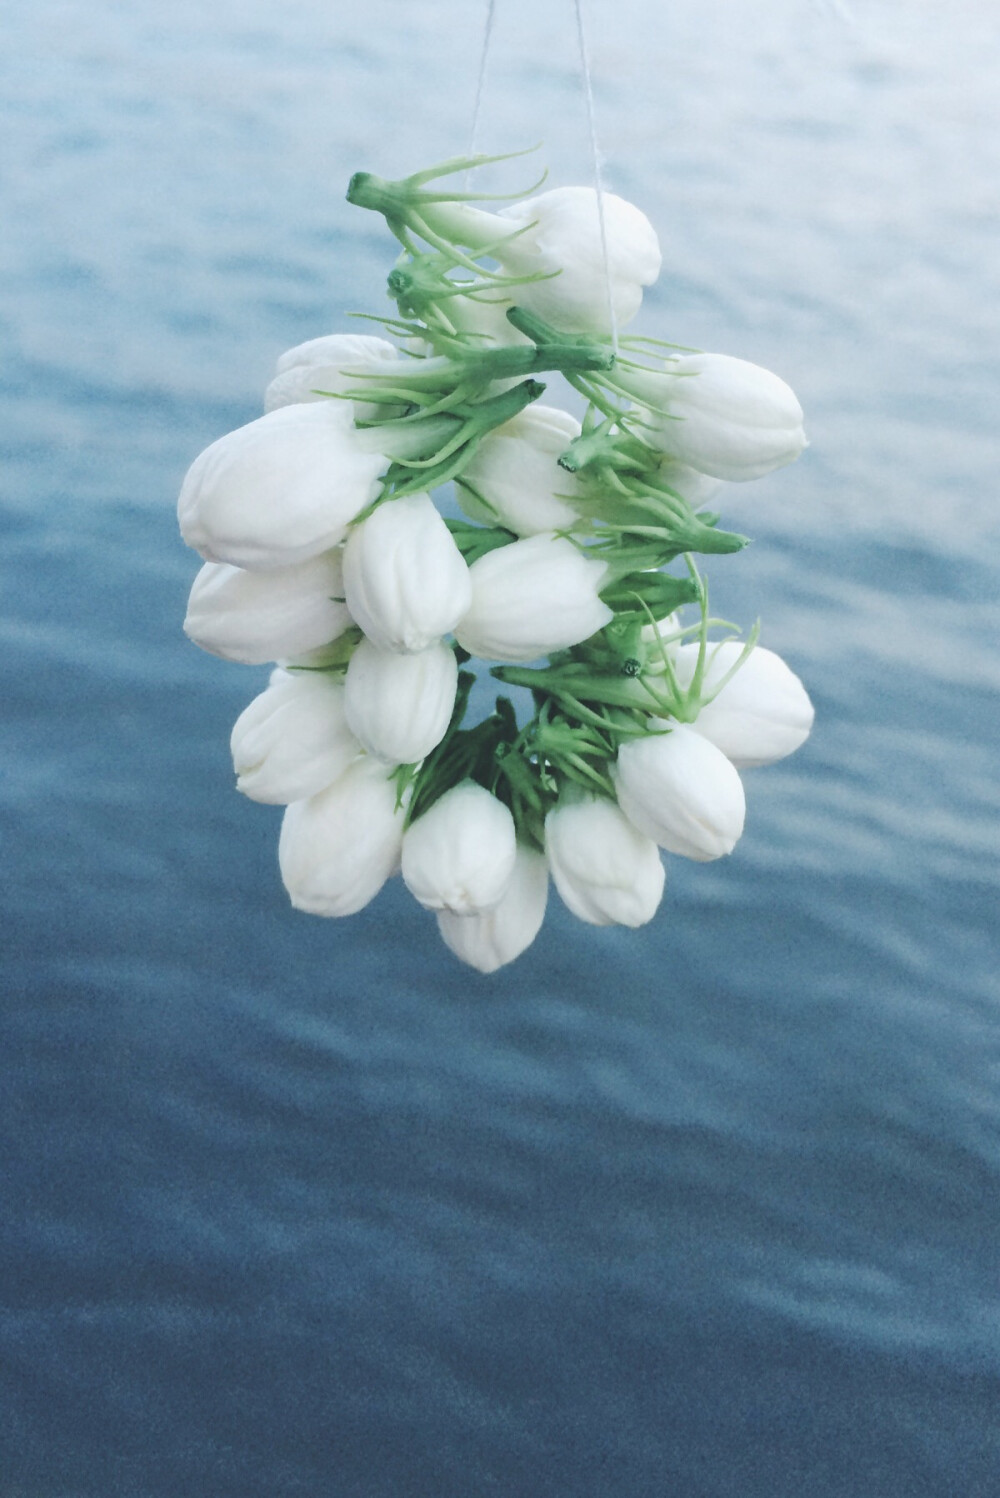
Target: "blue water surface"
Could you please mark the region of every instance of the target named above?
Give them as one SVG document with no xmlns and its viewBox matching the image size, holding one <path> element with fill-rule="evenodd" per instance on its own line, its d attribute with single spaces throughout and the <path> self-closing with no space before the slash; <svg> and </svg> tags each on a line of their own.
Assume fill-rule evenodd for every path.
<svg viewBox="0 0 1000 1498">
<path fill-rule="evenodd" d="M 818 706 L 814 736 L 792 760 L 747 776 L 749 826 L 732 859 L 700 867 L 671 858 L 662 913 L 641 933 L 584 927 L 553 901 L 532 953 L 490 980 L 456 964 L 398 881 L 351 921 L 321 922 L 290 910 L 274 860 L 279 813 L 233 795 L 227 734 L 267 674 L 200 655 L 179 630 L 197 561 L 178 541 L 173 501 L 187 463 L 213 438 L 256 415 L 277 354 L 365 309 L 380 312 L 394 247 L 380 222 L 342 200 L 353 169 L 399 175 L 466 148 L 485 6 L 453 0 L 309 3 L 10 0 L 0 22 L 0 525 L 0 812 L 3 866 L 3 1210 L 0 1216 L 0 1498 L 660 1498 L 991 1498 L 1000 1491 L 1000 1165 L 997 1016 L 1000 363 L 1000 20 L 978 0 L 623 0 L 590 7 L 596 105 L 609 185 L 640 204 L 660 231 L 665 263 L 637 330 L 775 367 L 803 398 L 813 446 L 798 465 L 724 496 L 725 523 L 756 537 L 751 550 L 710 566 L 714 605 L 790 659 Z M 590 180 L 571 0 L 498 0 L 480 138 L 498 152 L 543 141 L 554 184 Z M 514 189 L 535 169 L 518 163 L 487 180 Z"/>
</svg>

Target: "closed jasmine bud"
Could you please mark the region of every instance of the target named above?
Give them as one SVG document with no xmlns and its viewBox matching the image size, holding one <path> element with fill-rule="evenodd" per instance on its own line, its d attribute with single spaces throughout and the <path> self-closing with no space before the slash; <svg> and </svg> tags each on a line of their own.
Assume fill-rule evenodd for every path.
<svg viewBox="0 0 1000 1498">
<path fill-rule="evenodd" d="M 343 685 L 324 673 L 292 673 L 279 669 L 272 673 L 268 688 L 253 700 L 236 721 L 230 743 L 238 790 L 252 799 L 267 804 L 286 804 L 311 797 L 337 780 L 361 751 L 361 746 L 349 729 L 345 714 Z"/>
<path fill-rule="evenodd" d="M 483 524 L 498 524 L 523 537 L 570 528 L 580 520 L 570 500 L 581 492 L 579 479 L 558 466 L 558 458 L 581 432 L 580 424 L 566 411 L 534 403 L 505 425 L 488 434 L 480 443 L 471 461 L 466 466 L 459 481 L 459 499 L 470 519 Z M 480 495 L 489 509 L 479 502 Z"/>
<path fill-rule="evenodd" d="M 746 768 L 772 764 L 795 751 L 808 738 L 815 712 L 801 681 L 778 655 L 758 645 L 716 695 L 700 710 L 692 728 L 721 750 L 735 767 Z M 739 659 L 743 647 L 739 641 L 727 641 L 709 649 L 702 690 L 709 696 Z M 698 655 L 697 644 L 680 645 L 674 656 L 674 666 L 680 685 L 687 688 L 694 676 Z"/>
<path fill-rule="evenodd" d="M 666 876 L 657 845 L 634 826 L 614 802 L 599 796 L 569 793 L 545 817 L 546 854 L 557 891 L 568 909 L 582 921 L 601 926 L 617 924 L 635 928 L 649 921 L 659 906 Z"/>
<path fill-rule="evenodd" d="M 613 775 L 618 803 L 632 824 L 667 851 L 698 861 L 709 861 L 731 852 L 742 832 L 745 814 L 745 798 L 739 777 L 731 762 L 714 745 L 685 724 L 661 724 L 671 731 L 625 741 L 619 750 Z"/>
<path fill-rule="evenodd" d="M 201 648 L 228 660 L 248 664 L 259 664 L 303 656 L 337 639 L 353 623 L 344 599 L 341 551 L 334 549 L 302 563 L 264 573 L 250 572 L 226 563 L 206 563 L 198 573 L 191 591 L 183 630 Z"/>
<path fill-rule="evenodd" d="M 755 479 L 795 460 L 806 446 L 801 405 L 788 385 L 773 373 L 750 362 L 724 355 L 699 353 L 669 359 L 663 371 L 623 371 L 618 383 L 650 408 L 653 417 L 646 433 L 679 463 L 719 479 L 739 482 Z"/>
<path fill-rule="evenodd" d="M 504 896 L 512 878 L 516 856 L 515 824 L 509 810 L 485 789 L 471 781 L 465 781 L 444 794 L 408 828 L 403 841 L 402 860 L 403 880 L 423 907 L 466 917 L 494 909 Z"/>
<path fill-rule="evenodd" d="M 493 258 L 507 277 L 549 277 L 515 287 L 516 303 L 564 331 L 601 336 L 609 335 L 608 281 L 617 324 L 623 327 L 640 308 L 643 288 L 656 280 L 662 260 L 656 233 L 642 211 L 612 193 L 603 194 L 604 237 L 596 192 L 592 187 L 560 187 L 507 206 L 498 213 L 488 212 L 457 195 L 422 190 L 427 182 L 476 163 L 473 159 L 392 183 L 365 172 L 356 173 L 347 189 L 350 202 L 384 213 L 394 230 L 403 224 L 440 248 L 441 240 Z M 607 240 L 607 271 L 603 239 Z"/>
<path fill-rule="evenodd" d="M 438 931 L 456 958 L 488 975 L 520 956 L 535 939 L 544 920 L 548 889 L 548 871 L 544 855 L 518 843 L 512 876 L 506 891 L 494 908 L 477 914 L 463 915 L 444 910 L 437 914 Z"/>
<path fill-rule="evenodd" d="M 526 662 L 581 642 L 610 622 L 614 614 L 597 595 L 606 573 L 606 564 L 586 558 L 570 540 L 546 532 L 499 548 L 478 559 L 469 570 L 473 592 L 471 608 L 455 630 L 455 638 L 471 655 L 511 662 Z"/>
<path fill-rule="evenodd" d="M 216 441 L 195 460 L 185 477 L 177 507 L 183 539 L 208 560 L 263 571 L 291 566 L 329 550 L 343 539 L 349 524 L 378 494 L 380 476 L 389 462 L 383 453 L 371 451 L 354 427 L 350 403 L 330 401 L 281 407 Z"/>
<path fill-rule="evenodd" d="M 594 188 L 570 186 L 551 190 L 502 209 L 497 217 L 516 227 L 524 227 L 524 233 L 497 248 L 495 254 L 504 272 L 515 275 L 560 272 L 550 279 L 531 282 L 516 289 L 516 302 L 562 330 L 601 336 L 609 334 L 608 289 L 597 197 Z M 657 235 L 641 210 L 616 195 L 605 192 L 603 202 L 612 303 L 619 328 L 636 316 L 642 301 L 643 288 L 656 281 L 662 262 Z"/>
<path fill-rule="evenodd" d="M 330 917 L 343 917 L 361 910 L 377 893 L 399 866 L 405 810 L 397 805 L 396 787 L 386 766 L 364 756 L 356 759 L 332 785 L 315 796 L 287 806 L 279 840 L 279 862 L 282 878 L 293 906 L 308 913 Z"/>
<path fill-rule="evenodd" d="M 277 362 L 276 372 L 265 393 L 265 413 L 292 404 L 320 401 L 332 395 L 343 395 L 350 390 L 363 389 L 366 375 L 387 373 L 386 361 L 398 359 L 398 350 L 385 339 L 370 335 L 334 334 L 309 340 L 287 351 Z M 373 402 L 353 401 L 353 412 L 356 420 L 371 420 L 385 411 L 385 406 Z"/>
<path fill-rule="evenodd" d="M 422 652 L 406 655 L 381 649 L 369 640 L 362 640 L 352 655 L 345 679 L 345 709 L 348 726 L 360 742 L 371 754 L 390 764 L 412 764 L 424 758 L 442 739 L 448 727 L 455 699 L 458 667 L 453 649 L 439 640 Z"/>
<path fill-rule="evenodd" d="M 344 579 L 347 604 L 351 614 L 371 641 L 384 650 L 419 653 L 452 630 L 469 608 L 472 594 L 469 569 L 428 494 L 415 494 L 380 504 L 371 515 L 352 529 L 344 551 Z"/>
</svg>

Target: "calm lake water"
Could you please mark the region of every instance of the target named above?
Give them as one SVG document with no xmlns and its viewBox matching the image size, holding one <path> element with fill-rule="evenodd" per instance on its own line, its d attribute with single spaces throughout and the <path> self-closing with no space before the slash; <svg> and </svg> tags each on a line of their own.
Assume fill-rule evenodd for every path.
<svg viewBox="0 0 1000 1498">
<path fill-rule="evenodd" d="M 788 378 L 805 404 L 813 446 L 798 465 L 724 496 L 724 522 L 756 538 L 747 554 L 711 564 L 714 604 L 789 658 L 817 702 L 817 730 L 793 760 L 748 776 L 749 827 L 732 859 L 699 867 L 672 858 L 662 914 L 641 933 L 583 927 L 553 902 L 531 955 L 491 980 L 458 966 L 398 883 L 354 920 L 326 923 L 291 912 L 276 872 L 277 813 L 233 794 L 227 733 L 267 674 L 201 656 L 179 629 L 197 560 L 177 538 L 173 500 L 186 465 L 209 440 L 255 416 L 277 353 L 384 301 L 393 245 L 378 221 L 342 201 L 353 169 L 401 175 L 466 147 L 485 6 L 452 0 L 363 4 L 10 0 L 0 23 L 2 474 L 0 788 L 3 866 L 3 1210 L 0 1216 L 0 1498 L 660 1498 L 992 1498 L 1000 1489 L 1000 1150 L 997 1061 L 1000 265 L 1000 18 L 975 0 L 626 0 L 590 6 L 596 102 L 609 185 L 640 204 L 661 232 L 665 269 L 636 326 L 641 332 L 755 360 Z M 553 184 L 588 180 L 590 169 L 570 0 L 499 0 L 480 139 L 496 151 L 543 142 Z M 492 180 L 516 189 L 534 168 L 514 163 Z"/>
</svg>

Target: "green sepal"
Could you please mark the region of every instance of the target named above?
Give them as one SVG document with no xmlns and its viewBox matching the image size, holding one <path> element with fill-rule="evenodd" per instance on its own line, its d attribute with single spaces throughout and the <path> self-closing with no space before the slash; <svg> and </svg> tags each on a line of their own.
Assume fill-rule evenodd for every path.
<svg viewBox="0 0 1000 1498">
<path fill-rule="evenodd" d="M 607 675 L 595 673 L 589 665 L 581 664 L 575 668 L 571 666 L 538 668 L 509 666 L 493 667 L 490 674 L 505 683 L 541 691 L 565 704 L 597 705 L 656 715 L 666 710 L 663 703 L 642 684 L 642 677 L 622 674 Z M 592 721 L 594 715 L 589 713 L 586 721 Z"/>
<path fill-rule="evenodd" d="M 518 539 L 515 533 L 500 527 L 485 527 L 457 519 L 445 518 L 445 524 L 464 560 L 470 566 L 481 557 L 496 549 L 514 542 Z"/>
<path fill-rule="evenodd" d="M 646 623 L 647 611 L 655 618 L 663 618 L 681 607 L 698 601 L 699 591 L 696 583 L 690 578 L 680 578 L 658 571 L 630 572 L 612 582 L 600 592 L 600 599 L 617 613 L 638 613 Z"/>
</svg>

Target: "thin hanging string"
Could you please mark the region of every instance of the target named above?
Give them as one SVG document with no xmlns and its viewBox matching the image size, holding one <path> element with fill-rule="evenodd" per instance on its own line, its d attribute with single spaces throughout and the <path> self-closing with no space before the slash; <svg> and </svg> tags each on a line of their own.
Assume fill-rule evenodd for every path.
<svg viewBox="0 0 1000 1498">
<path fill-rule="evenodd" d="M 604 190 L 596 129 L 591 70 L 583 14 L 582 0 L 574 0 L 581 71 L 585 95 L 601 243 L 610 336 L 613 350 L 617 356 L 619 349 L 617 321 L 614 307 L 604 201 Z M 495 18 L 496 0 L 488 0 L 468 151 L 470 157 L 477 155 L 480 119 Z M 468 192 L 473 168 L 465 173 L 464 186 Z"/>
<path fill-rule="evenodd" d="M 604 191 L 600 163 L 600 154 L 597 139 L 590 64 L 585 33 L 582 0 L 574 0 L 581 69 L 585 92 L 596 196 L 605 278 L 610 335 L 613 351 L 617 355 L 619 348 L 617 322 L 614 307 L 604 205 Z"/>
<path fill-rule="evenodd" d="M 492 39 L 496 0 L 488 0 L 474 106 L 470 134 L 468 154 L 471 158 L 477 154 L 481 111 L 486 79 L 488 58 Z M 472 173 L 471 168 L 466 172 L 464 182 L 465 190 L 468 191 Z"/>
</svg>

